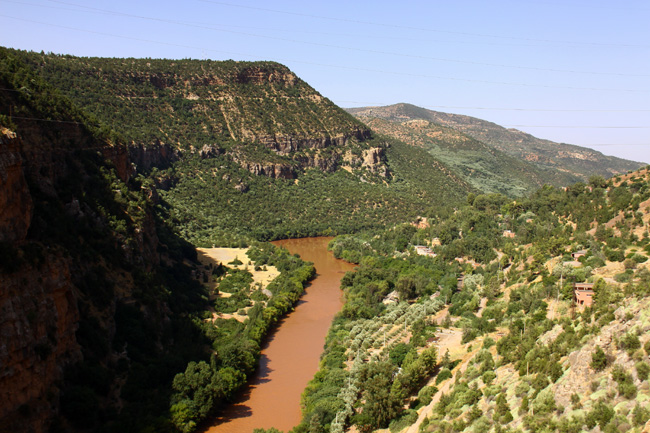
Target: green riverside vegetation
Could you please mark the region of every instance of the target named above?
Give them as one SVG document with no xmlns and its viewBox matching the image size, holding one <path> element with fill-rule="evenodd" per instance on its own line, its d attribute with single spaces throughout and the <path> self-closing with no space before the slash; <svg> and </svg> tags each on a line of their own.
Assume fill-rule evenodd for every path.
<svg viewBox="0 0 650 433">
<path fill-rule="evenodd" d="M 452 214 L 429 219 L 430 227 L 418 229 L 406 224 L 383 231 L 339 236 L 329 244 L 335 256 L 360 264 L 356 271 L 347 274 L 341 282 L 347 301 L 330 329 L 320 369 L 303 395 L 303 421 L 293 432 L 342 431 L 354 424 L 360 432 L 389 427 L 395 433 L 417 421 L 418 432 L 576 431 L 639 431 L 650 418 L 648 382 L 650 340 L 645 332 L 650 326 L 646 313 L 650 303 L 650 272 L 644 264 L 650 255 L 649 219 L 650 179 L 646 170 L 608 181 L 598 176 L 565 190 L 545 187 L 528 198 L 514 201 L 499 195 L 470 195 L 466 205 Z M 573 282 L 594 282 L 593 306 L 577 309 L 573 303 Z M 450 352 L 436 354 L 437 341 L 443 342 L 448 334 L 457 334 L 461 343 Z M 430 245 L 436 257 L 417 254 L 414 245 Z M 582 250 L 586 253 L 575 262 L 570 253 Z M 611 270 L 623 271 L 609 277 Z"/>
</svg>

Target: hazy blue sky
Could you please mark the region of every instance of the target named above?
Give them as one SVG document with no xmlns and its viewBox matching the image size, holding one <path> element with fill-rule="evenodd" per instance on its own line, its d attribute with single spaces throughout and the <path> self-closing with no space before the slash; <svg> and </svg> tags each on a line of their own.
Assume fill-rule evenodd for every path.
<svg viewBox="0 0 650 433">
<path fill-rule="evenodd" d="M 285 64 L 316 89 L 342 107 L 378 105 L 406 102 L 440 111 L 471 115 L 528 132 L 538 137 L 591 147 L 604 153 L 650 163 L 650 4 L 644 0 L 566 0 L 530 1 L 526 0 L 384 1 L 329 1 L 191 0 L 181 1 L 71 0 L 0 0 L 0 44 L 9 47 L 82 56 L 270 60 Z"/>
</svg>

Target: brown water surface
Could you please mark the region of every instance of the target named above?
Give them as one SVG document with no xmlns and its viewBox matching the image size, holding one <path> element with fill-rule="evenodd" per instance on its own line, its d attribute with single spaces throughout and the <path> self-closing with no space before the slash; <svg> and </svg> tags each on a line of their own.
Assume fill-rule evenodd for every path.
<svg viewBox="0 0 650 433">
<path fill-rule="evenodd" d="M 270 333 L 262 350 L 259 368 L 250 383 L 234 403 L 224 410 L 213 426 L 208 429 L 208 433 L 249 433 L 254 429 L 275 427 L 283 431 L 289 431 L 300 422 L 300 395 L 318 369 L 319 357 L 322 352 L 325 338 L 333 317 L 342 307 L 340 281 L 345 272 L 353 269 L 354 265 L 335 259 L 326 247 L 331 238 L 319 237 L 274 241 L 275 245 L 285 247 L 292 253 L 297 253 L 305 260 L 314 262 L 317 276 L 310 284 L 292 312 L 282 320 L 277 328 Z"/>
</svg>

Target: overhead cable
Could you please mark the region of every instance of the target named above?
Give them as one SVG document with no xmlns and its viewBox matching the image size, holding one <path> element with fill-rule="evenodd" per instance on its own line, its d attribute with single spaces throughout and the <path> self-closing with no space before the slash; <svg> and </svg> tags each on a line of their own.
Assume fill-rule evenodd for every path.
<svg viewBox="0 0 650 433">
<path fill-rule="evenodd" d="M 157 18 L 120 12 L 97 8 L 56 0 L 46 0 L 54 3 L 63 4 L 80 8 L 97 13 L 121 16 L 158 22 L 221 32 L 258 38 L 272 40 L 343 50 L 383 55 L 451 63 L 524 70 L 547 72 L 589 75 L 596 75 L 630 77 L 650 77 L 650 74 L 635 74 L 614 72 L 594 71 L 585 71 L 566 69 L 545 68 L 532 66 L 513 65 L 456 59 L 409 54 L 401 52 L 395 52 L 354 47 L 324 43 L 307 41 L 264 34 L 259 34 L 242 31 L 224 29 L 210 25 Z M 40 6 L 34 4 L 26 3 L 35 6 Z"/>
</svg>

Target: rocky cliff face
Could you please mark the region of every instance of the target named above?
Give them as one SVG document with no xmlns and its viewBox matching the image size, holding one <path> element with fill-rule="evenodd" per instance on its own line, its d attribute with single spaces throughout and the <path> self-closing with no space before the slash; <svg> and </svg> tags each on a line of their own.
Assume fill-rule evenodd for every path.
<svg viewBox="0 0 650 433">
<path fill-rule="evenodd" d="M 32 203 L 24 173 L 22 157 L 20 153 L 20 143 L 15 134 L 3 127 L 0 131 L 0 242 L 10 242 L 24 240 L 31 221 Z"/>
<path fill-rule="evenodd" d="M 385 178 L 390 173 L 385 163 L 385 153 L 383 148 L 377 147 L 362 150 L 356 155 L 346 148 L 325 152 L 321 149 L 303 154 L 295 155 L 286 163 L 264 163 L 250 162 L 238 155 L 233 155 L 233 160 L 246 170 L 256 175 L 279 179 L 296 179 L 298 170 L 313 168 L 330 173 L 342 168 L 351 170 L 358 169 L 366 169 Z"/>
<path fill-rule="evenodd" d="M 83 315 L 90 317 L 109 335 L 115 330 L 115 305 L 132 297 L 131 286 L 125 285 L 114 291 L 107 288 L 115 284 L 111 275 L 100 281 L 95 275 L 123 272 L 119 261 L 150 272 L 159 262 L 159 243 L 153 216 L 147 209 L 140 209 L 138 222 L 123 230 L 113 225 L 114 217 L 104 212 L 109 209 L 128 221 L 127 207 L 119 201 L 128 191 L 115 190 L 118 181 L 128 181 L 134 171 L 126 147 L 95 139 L 81 126 L 63 122 L 54 126 L 23 122 L 17 126 L 18 134 L 4 127 L 0 132 L 0 283 L 0 402 L 0 432 L 31 431 L 46 432 L 60 408 L 60 397 L 66 388 L 66 370 L 85 360 L 78 332 Z M 119 260 L 103 258 L 98 250 L 85 246 L 94 243 L 99 232 L 108 238 L 102 244 L 106 251 L 118 251 Z M 109 188 L 101 173 L 108 174 L 113 168 L 117 175 Z"/>
<path fill-rule="evenodd" d="M 385 164 L 385 156 L 383 147 L 375 147 L 367 149 L 360 149 L 358 144 L 371 138 L 371 130 L 363 129 L 358 129 L 350 134 L 323 135 L 318 138 L 306 136 L 285 135 L 263 136 L 259 137 L 251 136 L 252 140 L 259 143 L 279 157 L 282 162 L 261 162 L 245 156 L 242 147 L 228 153 L 232 159 L 244 169 L 254 174 L 272 178 L 295 179 L 300 171 L 313 168 L 330 173 L 344 167 L 349 169 L 358 168 L 366 168 L 383 176 L 388 176 L 388 169 Z"/>
<path fill-rule="evenodd" d="M 252 66 L 250 67 L 246 67 L 235 73 L 235 82 L 242 84 L 252 84 L 256 85 L 271 84 L 278 84 L 282 86 L 291 87 L 295 86 L 298 80 L 295 74 L 291 73 L 287 70 L 281 70 L 276 67 L 266 66 Z"/>
<path fill-rule="evenodd" d="M 345 147 L 349 142 L 353 138 L 359 141 L 363 141 L 370 138 L 371 134 L 369 130 L 359 128 L 351 132 L 335 134 L 323 134 L 319 137 L 291 135 L 283 135 L 263 136 L 255 137 L 255 140 L 281 155 L 290 155 L 291 153 L 306 149 L 323 149 L 329 147 Z"/>
<path fill-rule="evenodd" d="M 0 356 L 3 372 L 0 378 L 0 416 L 1 432 L 32 431 L 36 433 L 45 432 L 53 414 L 57 412 L 59 405 L 57 384 L 63 380 L 65 367 L 82 359 L 81 350 L 75 335 L 78 327 L 79 315 L 77 300 L 68 260 L 48 254 L 38 266 L 27 264 L 9 275 L 3 274 L 0 296 Z"/>
<path fill-rule="evenodd" d="M 241 161 L 235 161 L 239 163 L 241 167 L 255 175 L 269 177 L 275 179 L 296 179 L 296 174 L 293 168 L 289 164 L 269 163 L 260 163 Z"/>
<path fill-rule="evenodd" d="M 178 149 L 174 149 L 171 145 L 158 141 L 152 145 L 140 144 L 134 143 L 128 147 L 128 162 L 129 168 L 135 171 L 147 171 L 154 167 L 164 168 L 176 161 L 181 157 L 181 153 Z M 204 146 L 201 155 L 208 155 L 211 151 L 208 146 Z"/>
</svg>

